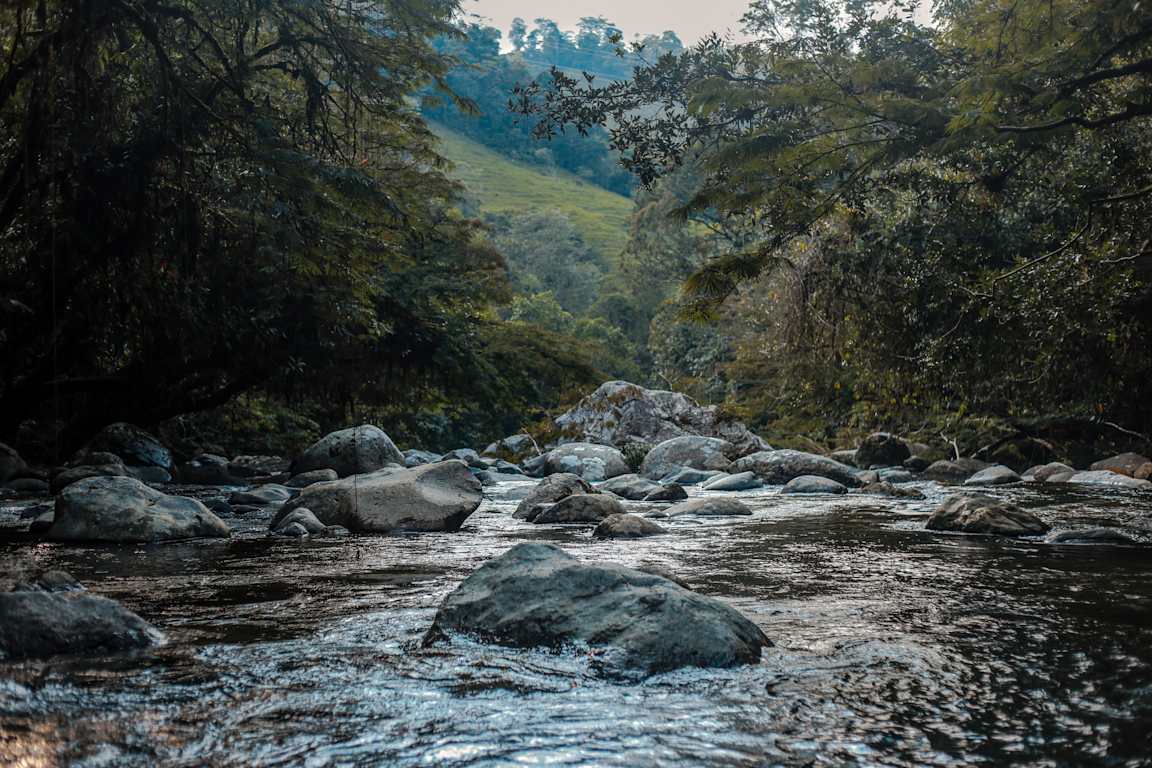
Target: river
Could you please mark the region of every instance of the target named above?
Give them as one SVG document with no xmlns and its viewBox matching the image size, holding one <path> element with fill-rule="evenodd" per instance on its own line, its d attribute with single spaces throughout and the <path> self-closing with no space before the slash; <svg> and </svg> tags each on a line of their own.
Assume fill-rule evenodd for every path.
<svg viewBox="0 0 1152 768">
<path fill-rule="evenodd" d="M 532 527 L 509 514 L 529 484 L 503 483 L 458 533 L 300 541 L 266 538 L 267 519 L 232 519 L 233 539 L 146 547 L 82 547 L 37 543 L 0 531 L 0 558 L 38 568 L 66 569 L 95 592 L 122 601 L 167 633 L 168 644 L 141 655 L 0 665 L 0 765 L 28 768 L 47 766 L 723 766 L 1152 766 L 1152 532 L 1152 495 L 1133 491 L 1024 485 L 995 490 L 1061 528 L 1106 525 L 1122 528 L 1147 546 L 1077 545 L 928 533 L 924 521 L 950 489 L 920 482 L 927 499 L 778 496 L 778 488 L 734 494 L 756 510 L 753 518 L 661 520 L 669 535 L 634 541 L 594 542 L 589 527 Z M 725 599 L 758 623 L 775 643 L 758 665 L 731 670 L 685 670 L 630 683 L 601 678 L 582 654 L 496 648 L 464 640 L 426 651 L 419 645 L 441 599 L 480 564 L 524 540 L 554 541 L 582 559 L 667 567 L 702 593 Z"/>
</svg>

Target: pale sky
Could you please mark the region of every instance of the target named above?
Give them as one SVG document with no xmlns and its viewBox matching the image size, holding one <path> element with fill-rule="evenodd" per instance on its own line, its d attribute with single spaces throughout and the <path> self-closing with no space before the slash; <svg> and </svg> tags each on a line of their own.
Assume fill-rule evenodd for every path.
<svg viewBox="0 0 1152 768">
<path fill-rule="evenodd" d="M 751 0 L 464 0 L 463 6 L 466 13 L 482 16 L 506 35 L 511 21 L 518 16 L 525 19 L 530 28 L 535 17 L 553 18 L 562 29 L 573 29 L 580 18 L 586 16 L 604 16 L 625 32 L 626 40 L 637 34 L 660 33 L 669 29 L 675 31 L 688 46 L 714 30 L 722 35 L 729 32 L 738 37 L 740 30 L 740 20 Z"/>
</svg>

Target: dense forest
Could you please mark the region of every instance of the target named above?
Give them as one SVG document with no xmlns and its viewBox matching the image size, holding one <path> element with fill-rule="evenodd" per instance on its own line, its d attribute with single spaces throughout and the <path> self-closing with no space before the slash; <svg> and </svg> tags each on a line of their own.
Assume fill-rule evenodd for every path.
<svg viewBox="0 0 1152 768">
<path fill-rule="evenodd" d="M 774 437 L 823 441 L 878 425 L 1071 416 L 1148 432 L 1152 311 L 1148 99 L 1150 29 L 1145 9 L 1105 2 L 941 2 L 932 24 L 880 2 L 756 2 L 745 16 L 748 43 L 708 38 L 687 50 L 673 32 L 626 35 L 606 19 L 588 17 L 570 33 L 544 18 L 503 31 L 470 22 L 453 1 L 287 4 L 86 1 L 7 4 L 1 11 L 5 65 L 0 87 L 0 312 L 0 436 L 40 455 L 69 451 L 109 420 L 165 425 L 188 440 L 283 451 L 354 415 L 386 420 L 400 439 L 446 447 L 510 435 L 605 377 L 682 390 L 728 408 Z M 632 222 L 619 250 L 597 246 L 562 206 L 491 214 L 454 177 L 435 132 L 448 129 L 542 174 L 567 173 L 633 200 Z"/>
</svg>

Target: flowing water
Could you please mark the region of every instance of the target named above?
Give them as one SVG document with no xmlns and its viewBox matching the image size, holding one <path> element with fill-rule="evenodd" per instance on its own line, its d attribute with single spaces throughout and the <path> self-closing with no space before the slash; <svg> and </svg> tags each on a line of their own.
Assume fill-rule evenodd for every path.
<svg viewBox="0 0 1152 768">
<path fill-rule="evenodd" d="M 167 633 L 168 644 L 141 655 L 0 665 L 0 766 L 501 766 L 508 765 L 929 766 L 933 765 L 1152 766 L 1152 546 L 1072 545 L 928 533 L 923 523 L 949 490 L 924 483 L 925 502 L 871 497 L 783 497 L 774 489 L 736 494 L 756 509 L 753 518 L 662 521 L 670 535 L 637 541 L 593 542 L 589 527 L 536 527 L 510 517 L 525 484 L 501 484 L 458 534 L 293 541 L 265 537 L 265 520 L 236 520 L 233 540 L 144 547 L 68 547 L 6 538 L 0 557 L 35 568 L 66 569 L 97 593 L 121 600 Z M 448 646 L 423 650 L 419 644 L 443 596 L 483 562 L 525 539 L 555 542 L 585 560 L 664 566 L 704 593 L 726 600 L 756 621 L 775 642 L 758 665 L 731 670 L 685 670 L 630 683 L 599 678 L 583 654 L 497 648 L 458 639 Z M 1061 528 L 1109 525 L 1152 543 L 1152 493 L 1020 486 L 996 490 Z"/>
</svg>

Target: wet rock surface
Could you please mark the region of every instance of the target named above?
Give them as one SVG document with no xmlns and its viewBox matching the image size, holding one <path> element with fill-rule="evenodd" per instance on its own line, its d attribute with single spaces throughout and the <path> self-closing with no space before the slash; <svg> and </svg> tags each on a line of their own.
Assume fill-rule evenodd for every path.
<svg viewBox="0 0 1152 768">
<path fill-rule="evenodd" d="M 128 477 L 98 477 L 81 480 L 68 486 L 56 499 L 54 521 L 47 534 L 50 539 L 60 542 L 83 542 L 90 541 L 146 543 L 198 538 L 227 538 L 230 534 L 229 526 L 195 499 L 164 494 Z"/>
</svg>

